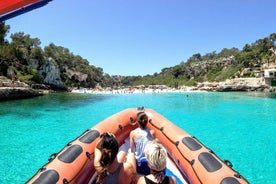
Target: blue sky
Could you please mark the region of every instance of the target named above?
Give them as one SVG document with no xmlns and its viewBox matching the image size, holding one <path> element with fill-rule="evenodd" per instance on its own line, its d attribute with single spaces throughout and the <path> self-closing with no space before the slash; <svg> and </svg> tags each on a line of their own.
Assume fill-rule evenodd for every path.
<svg viewBox="0 0 276 184">
<path fill-rule="evenodd" d="M 196 53 L 205 54 L 215 51 L 219 52 L 224 48 L 236 47 L 240 49 L 247 43 L 251 44 L 258 39 L 266 37 L 276 32 L 276 0 L 168 0 L 53 0 L 47 5 L 43 7 L 6 21 L 6 24 L 11 25 L 10 33 L 23 32 L 34 38 L 40 38 L 42 48 L 51 43 L 68 48 L 73 54 L 81 56 L 89 61 L 91 65 L 103 68 L 103 72 L 113 75 L 144 75 L 158 73 L 164 68 L 174 66 L 187 59 Z"/>
</svg>

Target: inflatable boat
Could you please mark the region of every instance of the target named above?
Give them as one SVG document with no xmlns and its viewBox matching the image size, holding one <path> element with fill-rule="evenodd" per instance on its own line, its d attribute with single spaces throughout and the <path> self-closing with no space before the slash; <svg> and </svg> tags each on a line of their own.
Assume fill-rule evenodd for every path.
<svg viewBox="0 0 276 184">
<path fill-rule="evenodd" d="M 130 108 L 117 113 L 100 122 L 90 129 L 85 132 L 67 145 L 58 153 L 51 155 L 48 163 L 41 167 L 27 183 L 44 184 L 53 184 L 57 183 L 62 184 L 86 184 L 93 183 L 96 173 L 93 166 L 94 150 L 95 145 L 101 134 L 108 131 L 115 135 L 121 147 L 128 147 L 129 132 L 138 127 L 136 120 L 136 116 L 138 112 L 143 111 L 148 115 L 149 119 L 148 127 L 154 130 L 157 138 L 167 150 L 168 154 L 167 174 L 176 176 L 178 183 L 207 184 L 243 184 L 249 182 L 232 168 L 232 163 L 226 160 L 222 160 L 212 151 L 206 147 L 194 137 L 178 127 L 167 119 L 153 110 L 141 108 Z"/>
</svg>

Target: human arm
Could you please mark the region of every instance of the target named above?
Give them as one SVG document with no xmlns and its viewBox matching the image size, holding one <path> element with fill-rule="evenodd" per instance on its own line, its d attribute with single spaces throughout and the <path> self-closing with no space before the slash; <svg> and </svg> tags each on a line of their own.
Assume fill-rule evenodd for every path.
<svg viewBox="0 0 276 184">
<path fill-rule="evenodd" d="M 97 172 L 101 172 L 103 170 L 103 166 L 102 168 L 100 161 L 102 156 L 101 147 L 101 142 L 102 140 L 101 139 L 97 141 L 94 152 L 94 168 L 95 168 Z"/>
<path fill-rule="evenodd" d="M 134 169 L 135 174 L 136 172 L 136 161 L 135 154 L 132 152 L 128 152 L 126 160 L 126 162 L 131 164 Z"/>
<path fill-rule="evenodd" d="M 136 184 L 138 179 L 138 176 L 136 170 L 136 160 L 134 154 L 135 153 L 129 152 L 126 157 L 126 161 L 123 163 L 123 167 L 122 171 L 121 171 L 118 179 L 118 183 L 123 184 Z"/>
<path fill-rule="evenodd" d="M 145 181 L 144 176 L 140 176 L 137 182 L 137 184 L 145 184 Z"/>
<path fill-rule="evenodd" d="M 137 180 L 138 180 L 138 176 L 136 170 L 136 160 L 134 154 L 130 150 L 126 156 L 126 160 L 123 165 L 123 174 L 119 179 L 119 183 L 124 184 L 136 184 Z"/>
<path fill-rule="evenodd" d="M 134 140 L 134 136 L 135 132 L 133 131 L 131 131 L 130 134 L 130 149 L 132 153 L 135 153 L 135 147 Z"/>
<path fill-rule="evenodd" d="M 157 140 L 158 142 L 158 139 L 156 137 L 155 131 L 151 129 L 150 128 L 150 132 L 149 132 L 151 137 L 152 137 L 153 140 Z"/>
<path fill-rule="evenodd" d="M 169 179 L 169 183 L 172 184 L 177 184 L 176 179 L 174 176 L 170 176 Z"/>
</svg>

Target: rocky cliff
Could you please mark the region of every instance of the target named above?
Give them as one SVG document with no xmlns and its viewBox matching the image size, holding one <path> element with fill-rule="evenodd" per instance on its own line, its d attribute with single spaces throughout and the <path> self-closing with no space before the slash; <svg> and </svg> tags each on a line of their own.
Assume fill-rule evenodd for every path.
<svg viewBox="0 0 276 184">
<path fill-rule="evenodd" d="M 42 88 L 47 88 L 63 90 L 68 90 L 68 86 L 63 82 L 67 79 L 79 83 L 87 81 L 88 75 L 83 73 L 79 71 L 74 70 L 74 68 L 69 68 L 69 67 L 65 65 L 60 68 L 57 64 L 55 60 L 51 58 L 46 58 L 48 59 L 44 59 L 44 61 L 40 63 L 38 60 L 31 60 L 31 64 L 32 68 L 37 70 L 39 74 L 43 79 L 44 85 L 34 85 L 31 87 Z"/>
<path fill-rule="evenodd" d="M 44 94 L 44 91 L 32 89 L 30 86 L 22 82 L 16 80 L 12 80 L 5 78 L 7 77 L 0 76 L 0 101 L 15 99 L 29 98 L 39 96 Z"/>
<path fill-rule="evenodd" d="M 63 82 L 61 78 L 60 68 L 58 66 L 52 58 L 48 58 L 43 60 L 45 61 L 40 64 L 38 60 L 34 60 L 34 59 L 30 61 L 30 66 L 31 64 L 32 68 L 36 69 L 41 77 L 43 78 L 44 83 L 53 87 L 54 88 L 67 89 L 66 85 Z"/>
<path fill-rule="evenodd" d="M 225 68 L 236 63 L 236 61 L 234 57 L 232 56 L 229 57 L 220 59 L 209 61 L 197 62 L 190 64 L 184 64 L 184 71 L 186 76 L 191 79 L 195 77 L 202 76 L 206 75 L 210 70 L 214 70 L 218 69 Z"/>
</svg>

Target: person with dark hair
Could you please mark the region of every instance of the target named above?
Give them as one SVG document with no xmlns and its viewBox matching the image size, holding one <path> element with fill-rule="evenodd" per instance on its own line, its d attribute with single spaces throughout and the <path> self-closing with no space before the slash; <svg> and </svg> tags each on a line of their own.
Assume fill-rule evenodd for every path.
<svg viewBox="0 0 276 184">
<path fill-rule="evenodd" d="M 139 127 L 134 130 L 130 132 L 130 148 L 132 153 L 135 153 L 136 163 L 136 167 L 137 173 L 142 175 L 146 175 L 150 173 L 150 170 L 147 164 L 147 161 L 144 153 L 144 149 L 148 141 L 155 139 L 155 134 L 154 130 L 147 128 L 148 118 L 147 114 L 144 112 L 138 112 L 137 115 L 136 122 L 137 120 L 138 124 Z"/>
<path fill-rule="evenodd" d="M 167 152 L 165 148 L 159 143 L 155 140 L 148 142 L 145 148 L 145 153 L 148 163 L 148 165 L 150 169 L 150 174 L 149 174 L 145 176 L 141 176 L 138 180 L 137 184 L 176 184 L 176 178 L 173 176 L 166 176 L 165 173 L 166 166 L 167 160 Z"/>
<path fill-rule="evenodd" d="M 117 141 L 114 135 L 110 133 L 106 132 L 100 136 L 100 139 L 95 147 L 94 166 L 97 172 L 97 176 L 96 183 L 99 184 L 105 183 L 103 184 L 126 184 L 135 183 L 137 180 L 137 176 L 135 166 L 135 157 L 133 153 L 130 153 L 127 155 L 126 162 L 123 161 L 126 159 L 120 159 L 119 152 L 119 146 Z"/>
</svg>

